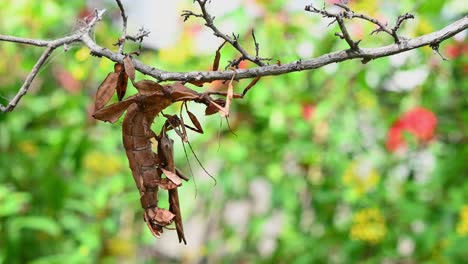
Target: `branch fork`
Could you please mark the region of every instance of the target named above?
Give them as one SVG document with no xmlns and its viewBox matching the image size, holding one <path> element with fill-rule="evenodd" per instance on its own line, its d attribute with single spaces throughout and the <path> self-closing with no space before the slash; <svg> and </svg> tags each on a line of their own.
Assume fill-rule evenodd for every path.
<svg viewBox="0 0 468 264">
<path fill-rule="evenodd" d="M 235 73 L 231 70 L 219 71 L 215 70 L 211 71 L 174 72 L 166 71 L 147 65 L 136 59 L 132 58 L 135 69 L 146 75 L 150 75 L 159 81 L 176 81 L 204 83 L 219 80 L 231 80 L 235 74 L 236 80 L 273 75 L 280 75 L 298 71 L 315 69 L 330 64 L 352 59 L 361 59 L 364 64 L 371 60 L 396 54 L 424 46 L 429 46 L 444 59 L 438 48 L 441 42 L 467 29 L 468 25 L 468 16 L 466 15 L 442 29 L 429 34 L 407 40 L 396 33 L 406 20 L 413 19 L 414 15 L 408 13 L 398 16 L 395 25 L 391 28 L 376 19 L 353 11 L 343 2 L 335 5 L 343 9 L 339 14 L 333 14 L 323 9 L 318 9 L 309 4 L 304 10 L 314 13 L 320 14 L 324 17 L 334 18 L 333 23 L 337 22 L 341 32 L 335 34 L 346 41 L 351 48 L 347 50 L 334 52 L 315 58 L 307 59 L 287 63 L 267 64 L 271 59 L 259 57 L 259 44 L 256 39 L 254 31 L 252 29 L 252 37 L 255 47 L 255 55 L 251 55 L 241 45 L 239 41 L 239 35 L 232 34 L 232 37 L 221 32 L 214 24 L 215 17 L 210 15 L 205 7 L 209 0 L 195 0 L 201 10 L 201 14 L 197 14 L 191 11 L 182 11 L 182 17 L 186 20 L 192 16 L 204 19 L 206 26 L 212 30 L 213 34 L 233 46 L 241 54 L 238 58 L 230 61 L 226 69 L 230 67 L 236 68 Z M 144 37 L 148 36 L 149 32 L 142 29 L 134 36 L 126 34 L 126 23 L 127 17 L 120 0 L 116 0 L 120 10 L 123 22 L 122 34 L 117 44 L 119 47 L 117 53 L 97 44 L 89 35 L 91 30 L 101 19 L 106 10 L 96 10 L 93 18 L 88 20 L 83 26 L 70 35 L 53 40 L 30 39 L 11 36 L 0 35 L 0 41 L 17 43 L 46 48 L 34 66 L 15 96 L 5 105 L 0 104 L 0 112 L 9 112 L 13 110 L 21 99 L 27 92 L 40 69 L 55 49 L 61 46 L 65 47 L 71 43 L 80 42 L 89 48 L 91 54 L 100 57 L 105 57 L 115 62 L 123 63 L 125 57 L 124 52 L 125 41 L 129 40 L 141 43 Z M 363 19 L 377 25 L 377 29 L 370 33 L 374 34 L 384 32 L 392 36 L 394 44 L 376 48 L 359 48 L 359 41 L 354 41 L 347 31 L 344 20 L 353 18 Z M 247 69 L 238 69 L 239 63 L 244 60 L 251 61 L 259 67 Z"/>
</svg>

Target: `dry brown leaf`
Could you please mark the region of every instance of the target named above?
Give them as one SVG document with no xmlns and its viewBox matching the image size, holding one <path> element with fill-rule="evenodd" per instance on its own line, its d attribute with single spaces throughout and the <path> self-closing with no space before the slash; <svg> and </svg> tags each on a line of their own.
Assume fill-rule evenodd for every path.
<svg viewBox="0 0 468 264">
<path fill-rule="evenodd" d="M 125 95 L 127 89 L 128 81 L 128 77 L 126 73 L 124 72 L 120 72 L 119 75 L 116 88 L 118 99 L 120 101 L 122 100 Z"/>
<path fill-rule="evenodd" d="M 213 71 L 217 71 L 219 67 L 219 63 L 221 56 L 220 50 L 221 50 L 224 45 L 225 45 L 227 41 L 224 41 L 217 50 L 215 56 L 215 58 L 213 64 Z"/>
<path fill-rule="evenodd" d="M 135 80 L 135 69 L 132 60 L 131 56 L 127 55 L 126 57 L 125 55 L 124 61 L 123 59 L 124 63 L 125 71 L 128 76 L 132 82 L 132 84 Z"/>
<path fill-rule="evenodd" d="M 160 208 L 155 208 L 155 213 L 152 219 L 164 226 L 171 224 L 173 219 L 175 216 L 173 213 L 168 210 Z"/>
<path fill-rule="evenodd" d="M 119 74 L 114 72 L 110 73 L 109 73 L 105 79 L 101 84 L 98 89 L 96 94 L 95 105 L 95 110 L 98 110 L 105 106 L 112 96 L 114 92 L 116 87 Z"/>
<path fill-rule="evenodd" d="M 169 190 L 174 189 L 178 187 L 178 185 L 177 185 L 170 180 L 166 178 L 161 178 L 161 179 L 156 181 L 156 184 L 161 188 L 165 190 Z"/>
<path fill-rule="evenodd" d="M 164 173 L 168 179 L 169 179 L 175 184 L 179 186 L 182 184 L 182 179 L 173 172 L 170 171 L 163 168 L 160 169 L 164 172 Z"/>
<path fill-rule="evenodd" d="M 136 97 L 131 97 L 125 100 L 108 106 L 100 109 L 96 111 L 93 115 L 94 118 L 99 120 L 106 121 L 111 123 L 115 123 L 125 111 L 128 107 L 136 101 Z"/>
<path fill-rule="evenodd" d="M 114 72 L 119 73 L 124 71 L 125 69 L 123 64 L 121 63 L 115 63 L 114 66 Z"/>
<path fill-rule="evenodd" d="M 198 132 L 202 134 L 204 133 L 202 127 L 197 118 L 194 114 L 187 109 L 187 113 L 193 124 L 198 130 Z"/>
<path fill-rule="evenodd" d="M 226 103 L 226 102 L 223 98 L 219 98 L 210 102 L 210 104 L 206 107 L 205 114 L 206 115 L 211 115 L 217 113 L 222 110 Z"/>
<path fill-rule="evenodd" d="M 234 73 L 231 79 L 228 84 L 228 89 L 226 98 L 226 102 L 223 111 L 220 111 L 220 116 L 223 117 L 229 117 L 230 108 L 231 102 L 233 98 L 233 87 L 232 83 L 236 75 L 236 73 L 234 69 Z"/>
<path fill-rule="evenodd" d="M 140 80 L 142 81 L 135 82 L 134 85 L 140 94 L 144 95 L 148 95 L 153 94 L 158 91 L 163 91 L 164 87 L 156 82 L 149 80 Z"/>
<path fill-rule="evenodd" d="M 165 85 L 166 89 L 170 89 L 170 93 L 172 98 L 176 98 L 177 101 L 188 100 L 192 100 L 199 97 L 201 95 L 200 94 L 184 85 L 180 82 L 176 82 L 169 85 Z"/>
</svg>

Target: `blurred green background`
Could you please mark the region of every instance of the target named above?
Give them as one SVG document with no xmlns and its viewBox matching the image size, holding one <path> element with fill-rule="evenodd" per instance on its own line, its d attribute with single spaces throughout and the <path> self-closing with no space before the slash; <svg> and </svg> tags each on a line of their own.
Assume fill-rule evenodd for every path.
<svg viewBox="0 0 468 264">
<path fill-rule="evenodd" d="M 194 178 L 179 190 L 182 213 L 188 245 L 178 245 L 175 231 L 167 230 L 160 239 L 153 238 L 142 219 L 138 192 L 133 181 L 121 140 L 121 125 L 93 121 L 90 115 L 97 86 L 113 68 L 113 61 L 91 56 L 86 48 L 78 44 L 57 50 L 38 76 L 29 92 L 14 111 L 0 116 L 0 263 L 311 263 L 468 263 L 468 85 L 468 46 L 465 32 L 441 44 L 440 51 L 450 60 L 444 61 L 428 47 L 363 64 L 356 60 L 327 66 L 316 70 L 262 78 L 244 100 L 233 101 L 230 120 L 231 133 L 225 121 L 216 116 L 203 117 L 203 106 L 189 104 L 204 126 L 205 135 L 190 134 L 189 138 L 200 160 L 217 181 L 217 186 L 203 171 L 189 152 Z M 285 63 L 347 48 L 346 43 L 335 37 L 336 25 L 327 27 L 328 21 L 302 10 L 309 1 L 271 0 L 231 1 L 234 5 L 215 19 L 221 25 L 233 25 L 244 46 L 254 52 L 249 27 L 254 25 L 262 56 Z M 120 14 L 114 1 L 8 1 L 0 1 L 0 34 L 49 39 L 57 38 L 72 32 L 95 7 L 109 9 L 103 21 L 97 25 L 94 36 L 100 45 L 117 50 L 113 45 L 120 35 Z M 393 24 L 399 14 L 412 11 L 417 19 L 405 22 L 400 34 L 407 36 L 419 36 L 444 27 L 468 11 L 465 1 L 376 1 L 350 1 L 352 8 Z M 216 45 L 205 45 L 211 33 L 202 28 L 202 21 L 192 18 L 185 24 L 178 18 L 175 42 L 157 49 L 145 48 L 139 59 L 152 66 L 171 71 L 210 69 Z M 0 42 L 0 100 L 4 105 L 13 97 L 41 53 L 41 48 Z M 384 34 L 368 36 L 375 27 L 362 21 L 348 21 L 351 33 L 365 48 L 390 44 L 393 40 Z M 179 142 L 176 147 L 176 165 L 190 175 L 185 155 Z M 184 9 L 199 10 L 191 1 L 184 1 L 166 12 L 180 12 Z M 222 50 L 221 66 L 238 55 L 230 46 Z M 223 89 L 226 85 L 216 82 L 199 89 Z M 126 6 L 145 8 L 139 1 L 126 1 Z M 250 82 L 244 79 L 235 88 L 238 92 Z M 134 51 L 138 45 L 127 44 L 127 52 Z M 160 123 L 157 119 L 153 129 L 159 130 Z M 163 206 L 168 198 L 160 193 Z M 167 112 L 179 111 L 177 104 Z M 132 87 L 126 94 L 136 93 Z"/>
</svg>

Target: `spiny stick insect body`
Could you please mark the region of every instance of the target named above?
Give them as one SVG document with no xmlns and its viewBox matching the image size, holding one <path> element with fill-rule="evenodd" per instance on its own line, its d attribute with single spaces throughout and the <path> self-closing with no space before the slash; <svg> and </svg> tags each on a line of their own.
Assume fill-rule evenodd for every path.
<svg viewBox="0 0 468 264">
<path fill-rule="evenodd" d="M 229 85 L 228 100 L 219 99 L 213 99 L 209 92 L 199 93 L 178 82 L 172 84 L 162 85 L 150 80 L 135 81 L 135 71 L 131 57 L 127 55 L 121 64 L 117 63 L 114 68 L 114 72 L 110 72 L 97 91 L 95 106 L 94 118 L 114 123 L 126 112 L 122 125 L 122 133 L 123 143 L 135 183 L 139 191 L 141 204 L 144 211 L 144 220 L 154 236 L 159 237 L 163 229 L 174 222 L 180 242 L 186 242 L 184 233 L 177 189 L 182 185 L 182 179 L 189 180 L 175 165 L 174 160 L 173 140 L 169 138 L 168 131 L 173 129 L 181 139 L 183 143 L 187 143 L 195 157 L 205 172 L 214 179 L 205 169 L 194 152 L 187 138 L 186 127 L 202 134 L 203 130 L 196 116 L 188 110 L 187 102 L 192 101 L 206 105 L 205 114 L 210 115 L 218 112 L 226 118 L 229 114 L 229 103 L 233 96 L 232 87 L 232 79 Z M 169 192 L 169 209 L 158 208 L 158 192 L 160 188 Z M 176 115 L 167 115 L 161 112 L 175 102 L 182 102 L 180 117 Z M 154 120 L 160 114 L 167 119 L 158 135 L 150 129 Z M 136 95 L 123 99 L 129 78 L 138 91 Z M 184 123 L 182 112 L 183 106 L 194 127 Z M 119 102 L 105 106 L 112 96 L 116 90 Z M 157 153 L 153 152 L 151 141 L 154 137 L 158 144 Z M 214 62 L 219 61 L 219 56 Z"/>
</svg>

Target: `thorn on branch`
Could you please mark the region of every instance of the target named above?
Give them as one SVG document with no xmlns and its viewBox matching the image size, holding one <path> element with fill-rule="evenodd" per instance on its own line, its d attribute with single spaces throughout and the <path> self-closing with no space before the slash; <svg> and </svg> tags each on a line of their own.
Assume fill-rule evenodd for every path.
<svg viewBox="0 0 468 264">
<path fill-rule="evenodd" d="M 90 53 L 90 55 L 94 57 L 101 58 L 102 56 L 103 55 L 98 52 L 93 50 L 91 50 Z"/>
<path fill-rule="evenodd" d="M 233 68 L 238 69 L 241 62 L 245 60 L 247 58 L 243 57 L 240 57 L 234 60 L 228 61 L 228 65 L 225 68 L 226 71 L 229 68 Z"/>
<path fill-rule="evenodd" d="M 251 32 L 255 47 L 256 54 L 255 56 L 257 60 L 259 57 L 259 44 L 256 39 L 254 29 L 253 31 L 253 28 Z"/>
<path fill-rule="evenodd" d="M 347 29 L 344 26 L 343 19 L 349 19 L 358 18 L 373 23 L 378 27 L 369 34 L 371 35 L 376 34 L 382 32 L 386 33 L 393 37 L 395 43 L 401 43 L 402 38 L 397 35 L 397 31 L 405 20 L 412 19 L 414 18 L 414 15 L 407 13 L 398 17 L 396 24 L 392 29 L 388 28 L 388 23 L 384 24 L 378 20 L 369 16 L 360 13 L 356 13 L 347 6 L 348 1 L 342 0 L 340 2 L 333 4 L 343 9 L 343 11 L 337 14 L 331 13 L 325 10 L 325 7 L 321 9 L 318 9 L 310 5 L 305 6 L 305 10 L 314 13 L 320 14 L 324 17 L 329 18 L 335 18 L 328 26 L 336 22 L 340 25 L 340 28 L 343 34 L 339 38 L 345 39 L 353 50 L 357 50 L 356 42 L 353 42 L 349 36 L 350 35 L 343 31 Z"/>
<path fill-rule="evenodd" d="M 240 37 L 240 35 L 239 34 L 235 35 L 235 33 L 232 33 L 232 35 L 234 43 L 237 43 Z"/>
<path fill-rule="evenodd" d="M 203 17 L 203 14 L 198 14 L 194 13 L 191 11 L 187 10 L 183 10 L 181 14 L 181 15 L 184 19 L 184 22 L 188 20 L 189 18 L 193 16 L 196 17 Z"/>
<path fill-rule="evenodd" d="M 429 45 L 435 53 L 437 53 L 442 59 L 442 60 L 446 61 L 448 60 L 445 56 L 444 57 L 441 53 L 439 49 L 440 43 L 441 42 L 434 42 L 436 43 L 432 43 Z"/>
<path fill-rule="evenodd" d="M 150 32 L 150 31 L 143 29 L 145 28 L 140 28 L 137 34 L 133 36 L 129 35 L 126 36 L 126 39 L 135 42 L 139 42 L 141 43 L 145 37 L 149 36 Z"/>
<path fill-rule="evenodd" d="M 304 67 L 302 63 L 302 59 L 300 59 L 296 61 L 295 66 L 298 71 L 300 71 L 304 70 Z"/>
<path fill-rule="evenodd" d="M 335 19 L 333 20 L 326 26 L 329 27 L 336 22 L 338 21 Z"/>
<path fill-rule="evenodd" d="M 362 64 L 366 64 L 373 59 L 370 57 L 365 57 L 367 58 L 363 58 L 361 61 Z"/>
<path fill-rule="evenodd" d="M 117 46 L 119 46 L 118 53 L 123 54 L 126 38 L 127 24 L 127 20 L 128 16 L 126 15 L 125 10 L 121 1 L 122 0 L 116 0 L 116 2 L 120 10 L 121 15 L 122 19 L 122 34 L 117 43 L 113 44 Z"/>
<path fill-rule="evenodd" d="M 377 28 L 370 33 L 369 35 L 377 34 L 384 31 L 385 30 L 380 27 L 379 27 Z"/>
</svg>

